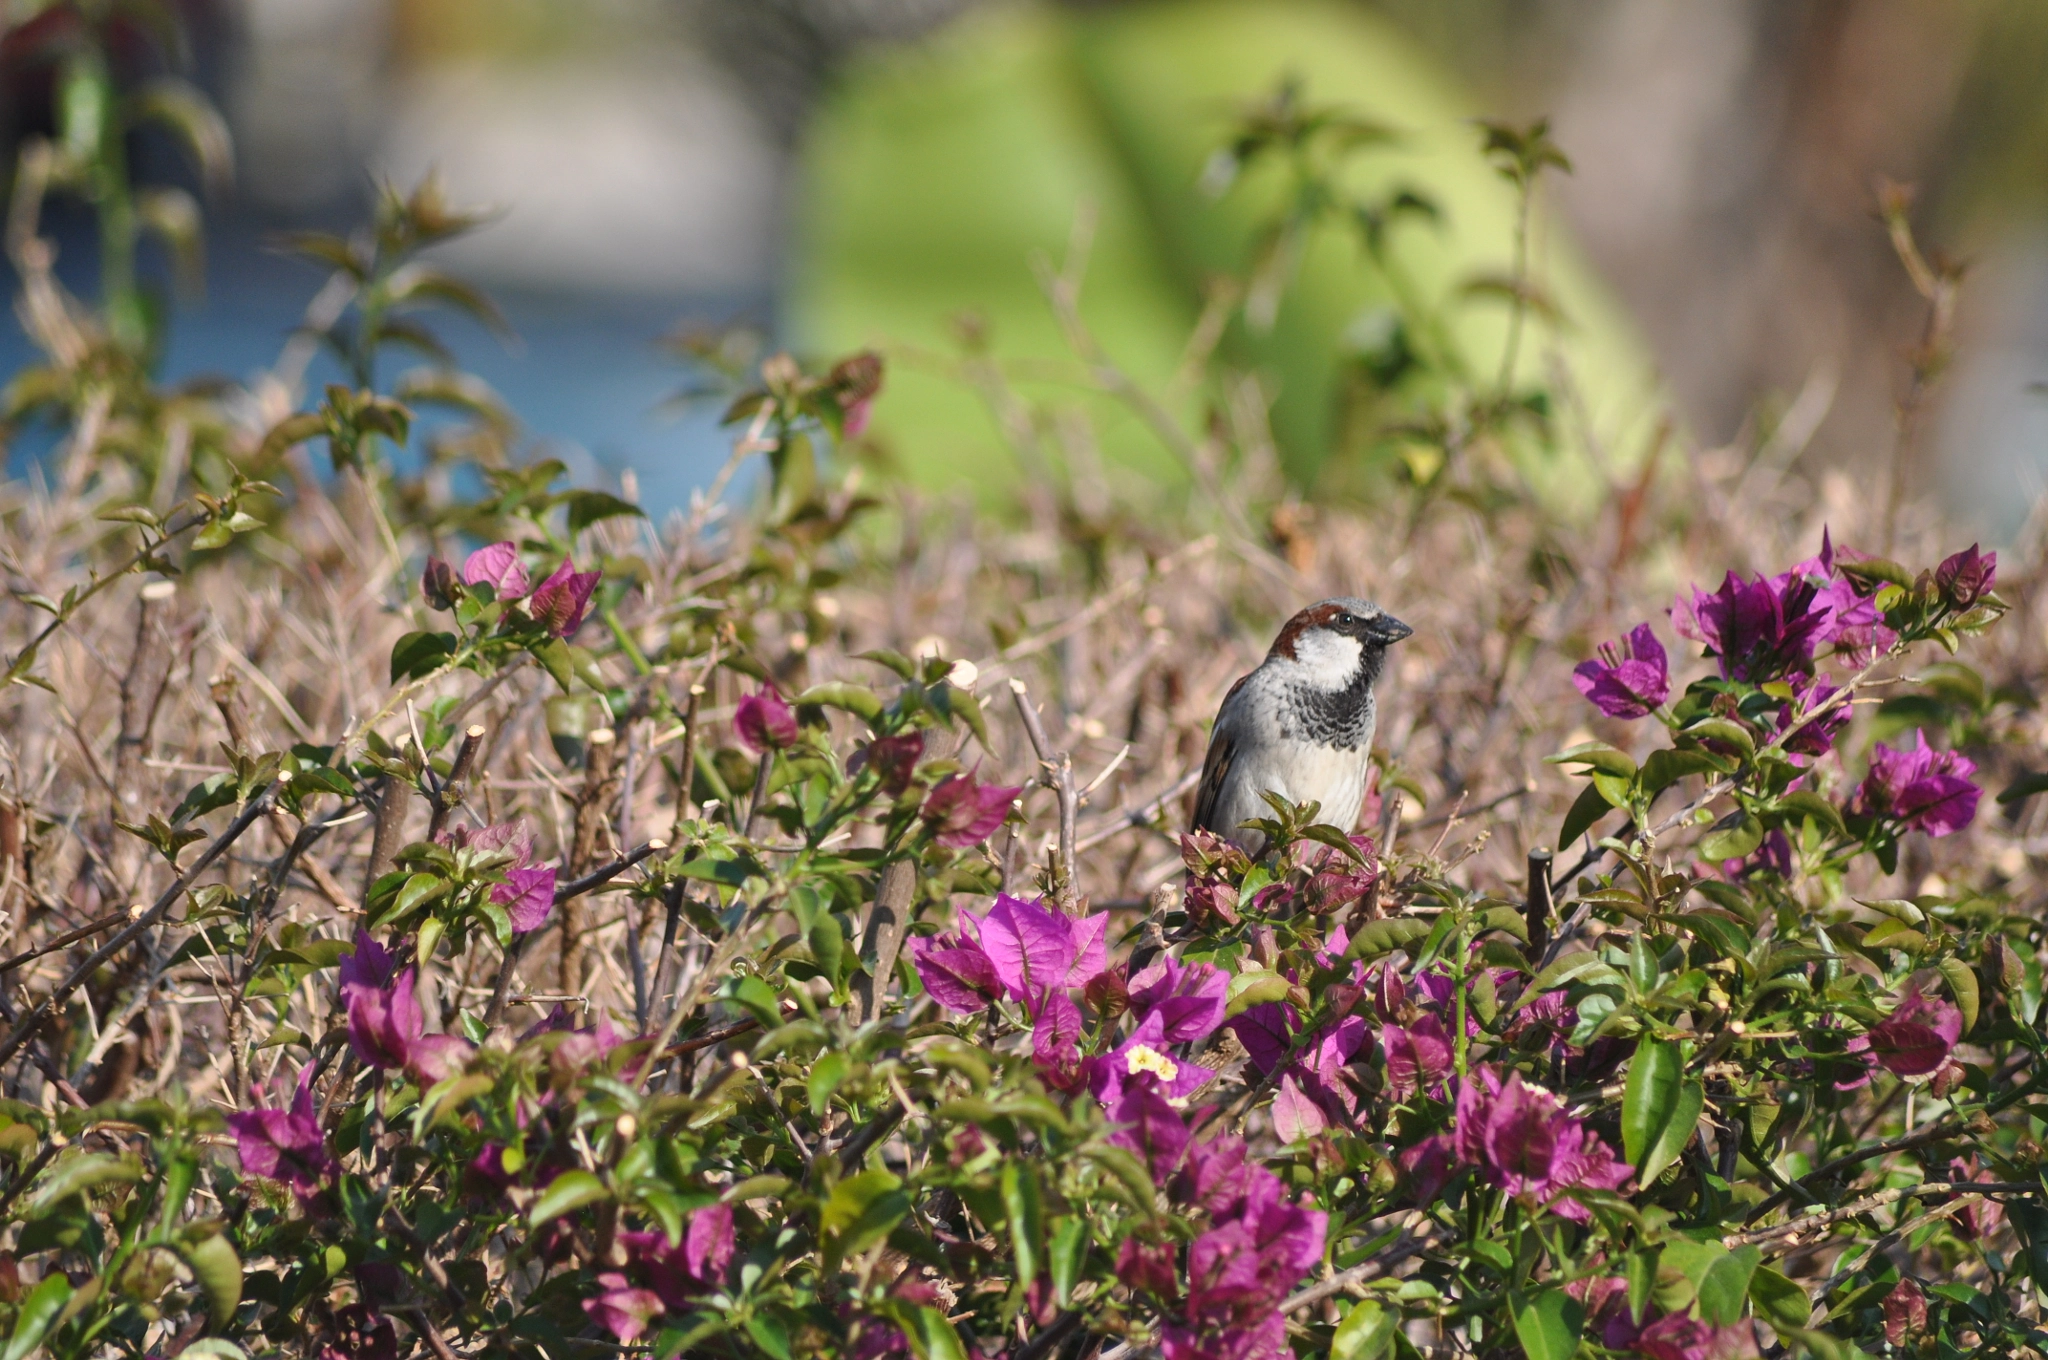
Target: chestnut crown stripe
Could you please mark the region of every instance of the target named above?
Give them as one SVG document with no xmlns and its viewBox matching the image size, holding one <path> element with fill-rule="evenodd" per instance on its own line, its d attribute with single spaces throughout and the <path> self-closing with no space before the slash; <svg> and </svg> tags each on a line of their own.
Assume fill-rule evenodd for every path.
<svg viewBox="0 0 2048 1360">
<path fill-rule="evenodd" d="M 1384 645 L 1409 636 L 1413 630 L 1370 603 L 1361 600 L 1331 599 L 1303 608 L 1288 620 L 1269 649 L 1269 656 L 1297 660 L 1296 644 L 1304 633 L 1315 628 L 1325 628 L 1358 637 L 1364 642 Z M 1344 627 L 1342 622 L 1348 616 L 1358 621 L 1354 624 Z"/>
</svg>

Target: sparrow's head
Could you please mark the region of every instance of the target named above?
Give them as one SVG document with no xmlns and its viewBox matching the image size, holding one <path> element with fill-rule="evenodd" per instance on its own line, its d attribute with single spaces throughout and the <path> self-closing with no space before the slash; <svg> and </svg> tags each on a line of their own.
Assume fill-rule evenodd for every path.
<svg viewBox="0 0 2048 1360">
<path fill-rule="evenodd" d="M 1387 646 L 1411 635 L 1414 630 L 1369 601 L 1348 597 L 1323 600 L 1298 612 L 1285 625 L 1269 650 L 1269 659 L 1280 658 L 1294 662 L 1320 684 L 1333 688 L 1353 683 L 1362 667 L 1376 678 Z"/>
</svg>

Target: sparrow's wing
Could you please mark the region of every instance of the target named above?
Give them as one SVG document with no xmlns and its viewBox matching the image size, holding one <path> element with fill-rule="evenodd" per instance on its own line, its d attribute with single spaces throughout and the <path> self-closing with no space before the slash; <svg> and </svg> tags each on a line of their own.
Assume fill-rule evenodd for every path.
<svg viewBox="0 0 2048 1360">
<path fill-rule="evenodd" d="M 1237 724 L 1232 721 L 1232 705 L 1248 679 L 1249 674 L 1235 683 L 1219 707 L 1218 716 L 1213 726 L 1202 773 L 1197 789 L 1191 828 L 1227 835 L 1236 831 L 1236 827 L 1217 827 L 1213 823 L 1219 801 L 1236 757 L 1238 746 L 1236 732 Z"/>
</svg>

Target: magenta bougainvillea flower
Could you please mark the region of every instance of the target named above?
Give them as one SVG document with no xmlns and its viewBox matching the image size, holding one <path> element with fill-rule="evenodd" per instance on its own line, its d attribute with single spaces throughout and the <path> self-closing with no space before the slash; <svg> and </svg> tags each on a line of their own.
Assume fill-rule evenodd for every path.
<svg viewBox="0 0 2048 1360">
<path fill-rule="evenodd" d="M 1747 582 L 1731 571 L 1717 591 L 1710 593 L 1694 589 L 1690 600 L 1680 596 L 1671 613 L 1678 634 L 1704 644 L 1719 660 L 1722 677 L 1760 684 L 1781 678 L 1789 672 L 1810 670 L 1816 647 L 1829 640 L 1827 630 L 1834 617 L 1830 603 L 1821 599 L 1821 589 L 1805 577 L 1789 573 L 1773 578 L 1758 577 Z"/>
<path fill-rule="evenodd" d="M 552 909 L 557 885 L 557 870 L 551 866 L 517 866 L 506 870 L 506 882 L 492 887 L 491 900 L 504 908 L 515 933 L 522 934 L 539 929 L 546 921 Z"/>
<path fill-rule="evenodd" d="M 1957 610 L 1968 609 L 1989 593 L 1995 581 L 1997 558 L 1996 552 L 1980 553 L 1978 544 L 1973 543 L 1969 548 L 1946 558 L 1935 570 L 1934 582 L 1944 601 Z"/>
<path fill-rule="evenodd" d="M 1940 1069 L 1961 1037 L 1962 1021 L 1960 1009 L 1945 999 L 1927 996 L 1917 986 L 1909 987 L 1892 1013 L 1863 1035 L 1849 1041 L 1847 1051 L 1853 1054 L 1864 1054 L 1900 1078 L 1926 1076 Z"/>
<path fill-rule="evenodd" d="M 1108 1113 L 1113 1129 L 1109 1140 L 1132 1151 L 1145 1163 L 1162 1189 L 1173 1181 L 1191 1139 L 1182 1117 L 1154 1083 L 1128 1084 Z"/>
<path fill-rule="evenodd" d="M 1669 696 L 1670 682 L 1667 655 L 1647 623 L 1638 625 L 1622 641 L 1601 644 L 1596 658 L 1582 662 L 1573 672 L 1573 683 L 1586 698 L 1609 717 L 1636 719 L 1655 711 Z"/>
<path fill-rule="evenodd" d="M 878 776 L 882 790 L 892 795 L 901 794 L 908 788 L 924 750 L 924 735 L 914 731 L 888 737 L 877 738 L 858 751 L 848 762 L 848 773 L 857 774 L 864 769 L 872 768 Z"/>
<path fill-rule="evenodd" d="M 462 569 L 461 580 L 468 585 L 489 585 L 498 601 L 512 601 L 524 597 L 530 589 L 529 577 L 519 557 L 516 545 L 510 542 L 497 542 L 469 554 Z"/>
<path fill-rule="evenodd" d="M 1079 1047 L 1084 1027 L 1084 1016 L 1068 991 L 1056 990 L 1046 993 L 1035 1008 L 1032 1033 L 1033 1058 L 1043 1080 L 1056 1089 L 1069 1092 L 1080 1089 L 1086 1078 Z"/>
<path fill-rule="evenodd" d="M 993 963 L 976 939 L 961 932 L 914 938 L 909 945 L 912 960 L 928 994 L 944 1009 L 960 1013 L 973 1013 L 1000 999 L 1004 990 Z"/>
<path fill-rule="evenodd" d="M 1504 1082 L 1494 1069 L 1476 1067 L 1457 1093 L 1455 1127 L 1451 1150 L 1459 1164 L 1478 1167 L 1493 1185 L 1532 1208 L 1545 1208 L 1572 1221 L 1587 1222 L 1590 1211 L 1566 1195 L 1571 1189 L 1616 1189 L 1627 1182 L 1634 1168 L 1618 1161 L 1606 1143 L 1564 1112 L 1561 1103 L 1547 1091 L 1524 1083 L 1519 1073 L 1511 1073 Z"/>
<path fill-rule="evenodd" d="M 458 578 L 451 564 L 431 554 L 424 564 L 421 580 L 421 590 L 423 597 L 431 608 L 445 610 L 454 608 L 459 592 Z"/>
<path fill-rule="evenodd" d="M 1214 1033 L 1224 1023 L 1230 975 L 1207 962 L 1183 963 L 1169 956 L 1162 956 L 1130 978 L 1126 1002 L 1133 1017 L 1140 1022 L 1156 1012 L 1161 1016 L 1164 1036 L 1168 1043 L 1194 1043 Z"/>
<path fill-rule="evenodd" d="M 394 972 L 395 960 L 392 954 L 359 929 L 354 953 L 342 959 L 339 990 L 347 1011 L 347 1028 L 350 1044 L 360 1061 L 378 1070 L 400 1068 L 431 1085 L 463 1069 L 474 1047 L 460 1036 L 424 1033 L 424 1018 L 416 995 L 416 970 L 410 967 Z"/>
<path fill-rule="evenodd" d="M 1784 739 L 1784 749 L 1791 754 L 1794 763 L 1802 766 L 1832 750 L 1834 741 L 1852 716 L 1850 706 L 1844 702 L 1822 709 L 1840 690 L 1826 679 L 1796 676 L 1791 679 L 1793 698 L 1780 707 L 1776 733 L 1791 733 Z"/>
<path fill-rule="evenodd" d="M 1609 1350 L 1635 1353 L 1656 1360 L 1742 1360 L 1759 1355 L 1753 1325 L 1746 1320 L 1720 1328 L 1684 1313 L 1659 1314 L 1653 1303 L 1639 1320 L 1630 1307 L 1628 1281 L 1622 1276 L 1591 1276 L 1575 1280 L 1565 1286 L 1568 1293 L 1582 1302 L 1587 1313 L 1586 1332 Z"/>
<path fill-rule="evenodd" d="M 1146 1290 L 1170 1303 L 1178 1300 L 1180 1292 L 1175 1247 L 1170 1243 L 1146 1243 L 1128 1236 L 1119 1247 L 1116 1266 L 1117 1277 L 1131 1288 Z"/>
<path fill-rule="evenodd" d="M 1010 787 L 980 784 L 972 773 L 959 773 L 942 780 L 927 797 L 920 813 L 939 844 L 956 848 L 967 848 L 979 844 L 1001 826 L 1022 790 L 1021 786 Z"/>
<path fill-rule="evenodd" d="M 679 1241 L 671 1242 L 663 1232 L 621 1232 L 618 1237 L 627 1255 L 628 1267 L 637 1279 L 653 1289 L 662 1304 L 680 1309 L 701 1295 L 724 1287 L 726 1272 L 734 1251 L 734 1217 L 730 1205 L 713 1204 L 690 1213 Z"/>
<path fill-rule="evenodd" d="M 662 1299 L 652 1291 L 632 1285 L 624 1274 L 617 1272 L 602 1272 L 596 1278 L 603 1292 L 582 1304 L 583 1310 L 622 1344 L 631 1343 L 644 1333 L 651 1321 L 663 1311 Z"/>
<path fill-rule="evenodd" d="M 1211 1209 L 1212 1226 L 1193 1240 L 1188 1251 L 1188 1283 L 1180 1321 L 1167 1324 L 1161 1334 L 1163 1353 L 1172 1360 L 1227 1356 L 1276 1360 L 1290 1354 L 1280 1305 L 1297 1282 L 1321 1259 L 1328 1215 L 1288 1199 L 1279 1178 L 1263 1168 L 1244 1164 L 1239 1148 L 1234 1175 L 1221 1203 Z"/>
<path fill-rule="evenodd" d="M 1924 733 L 1916 730 L 1914 746 L 1895 751 L 1879 742 L 1874 748 L 1869 769 L 1857 793 L 1856 810 L 1866 814 L 1896 818 L 1906 829 L 1921 830 L 1934 837 L 1946 836 L 1969 826 L 1979 805 L 1980 791 L 1970 779 L 1977 767 L 1966 757 L 1955 751 L 1938 752 L 1927 746 Z"/>
<path fill-rule="evenodd" d="M 601 578 L 600 571 L 577 573 L 571 560 L 567 559 L 534 591 L 526 606 L 530 615 L 556 636 L 565 639 L 572 638 L 584 622 L 589 602 Z"/>
<path fill-rule="evenodd" d="M 735 732 L 742 744 L 756 755 L 789 748 L 798 741 L 799 729 L 794 713 L 776 688 L 771 685 L 740 699 L 734 719 Z"/>
<path fill-rule="evenodd" d="M 1087 1060 L 1086 1067 L 1090 1089 L 1102 1104 L 1114 1108 L 1123 1097 L 1126 1087 L 1136 1084 L 1155 1089 L 1168 1103 L 1178 1109 L 1215 1077 L 1215 1070 L 1173 1056 L 1168 1050 L 1173 1047 L 1164 1036 L 1164 1022 L 1156 1011 L 1133 1029 L 1121 1043 L 1107 1053 Z"/>
<path fill-rule="evenodd" d="M 490 900 L 504 909 L 515 933 L 522 934 L 541 928 L 551 911 L 557 882 L 557 871 L 552 867 L 532 864 L 533 836 L 522 820 L 476 828 L 453 828 L 443 833 L 440 840 L 454 849 L 485 853 L 501 852 L 511 857 L 511 864 L 504 870 L 506 882 L 492 886 Z"/>
<path fill-rule="evenodd" d="M 1035 1014 L 1048 992 L 1081 987 L 1106 967 L 1107 912 L 1077 919 L 1043 903 L 1001 894 L 982 917 L 966 910 L 961 913 L 962 926 L 972 934 L 988 957 L 1001 984 L 1010 997 Z"/>
<path fill-rule="evenodd" d="M 304 1202 L 317 1196 L 326 1182 L 339 1172 L 339 1165 L 325 1143 L 312 1093 L 313 1068 L 309 1065 L 301 1070 L 290 1109 L 262 1108 L 227 1114 L 226 1119 L 235 1136 L 239 1160 L 244 1172 L 284 1183 Z"/>
<path fill-rule="evenodd" d="M 1388 1089 L 1398 1099 L 1408 1099 L 1422 1093 L 1440 1094 L 1453 1069 L 1453 1042 L 1437 1016 L 1424 1014 L 1407 1025 L 1387 1025 L 1380 1030 L 1379 1040 L 1384 1053 Z"/>
</svg>

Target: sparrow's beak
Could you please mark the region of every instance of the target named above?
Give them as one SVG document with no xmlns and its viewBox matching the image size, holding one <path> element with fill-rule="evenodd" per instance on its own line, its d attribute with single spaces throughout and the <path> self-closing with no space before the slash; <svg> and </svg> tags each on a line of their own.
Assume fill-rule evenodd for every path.
<svg viewBox="0 0 2048 1360">
<path fill-rule="evenodd" d="M 1382 614 L 1368 625 L 1368 635 L 1374 640 L 1384 645 L 1394 643 L 1411 636 L 1414 630 L 1408 625 L 1390 615 Z"/>
</svg>

